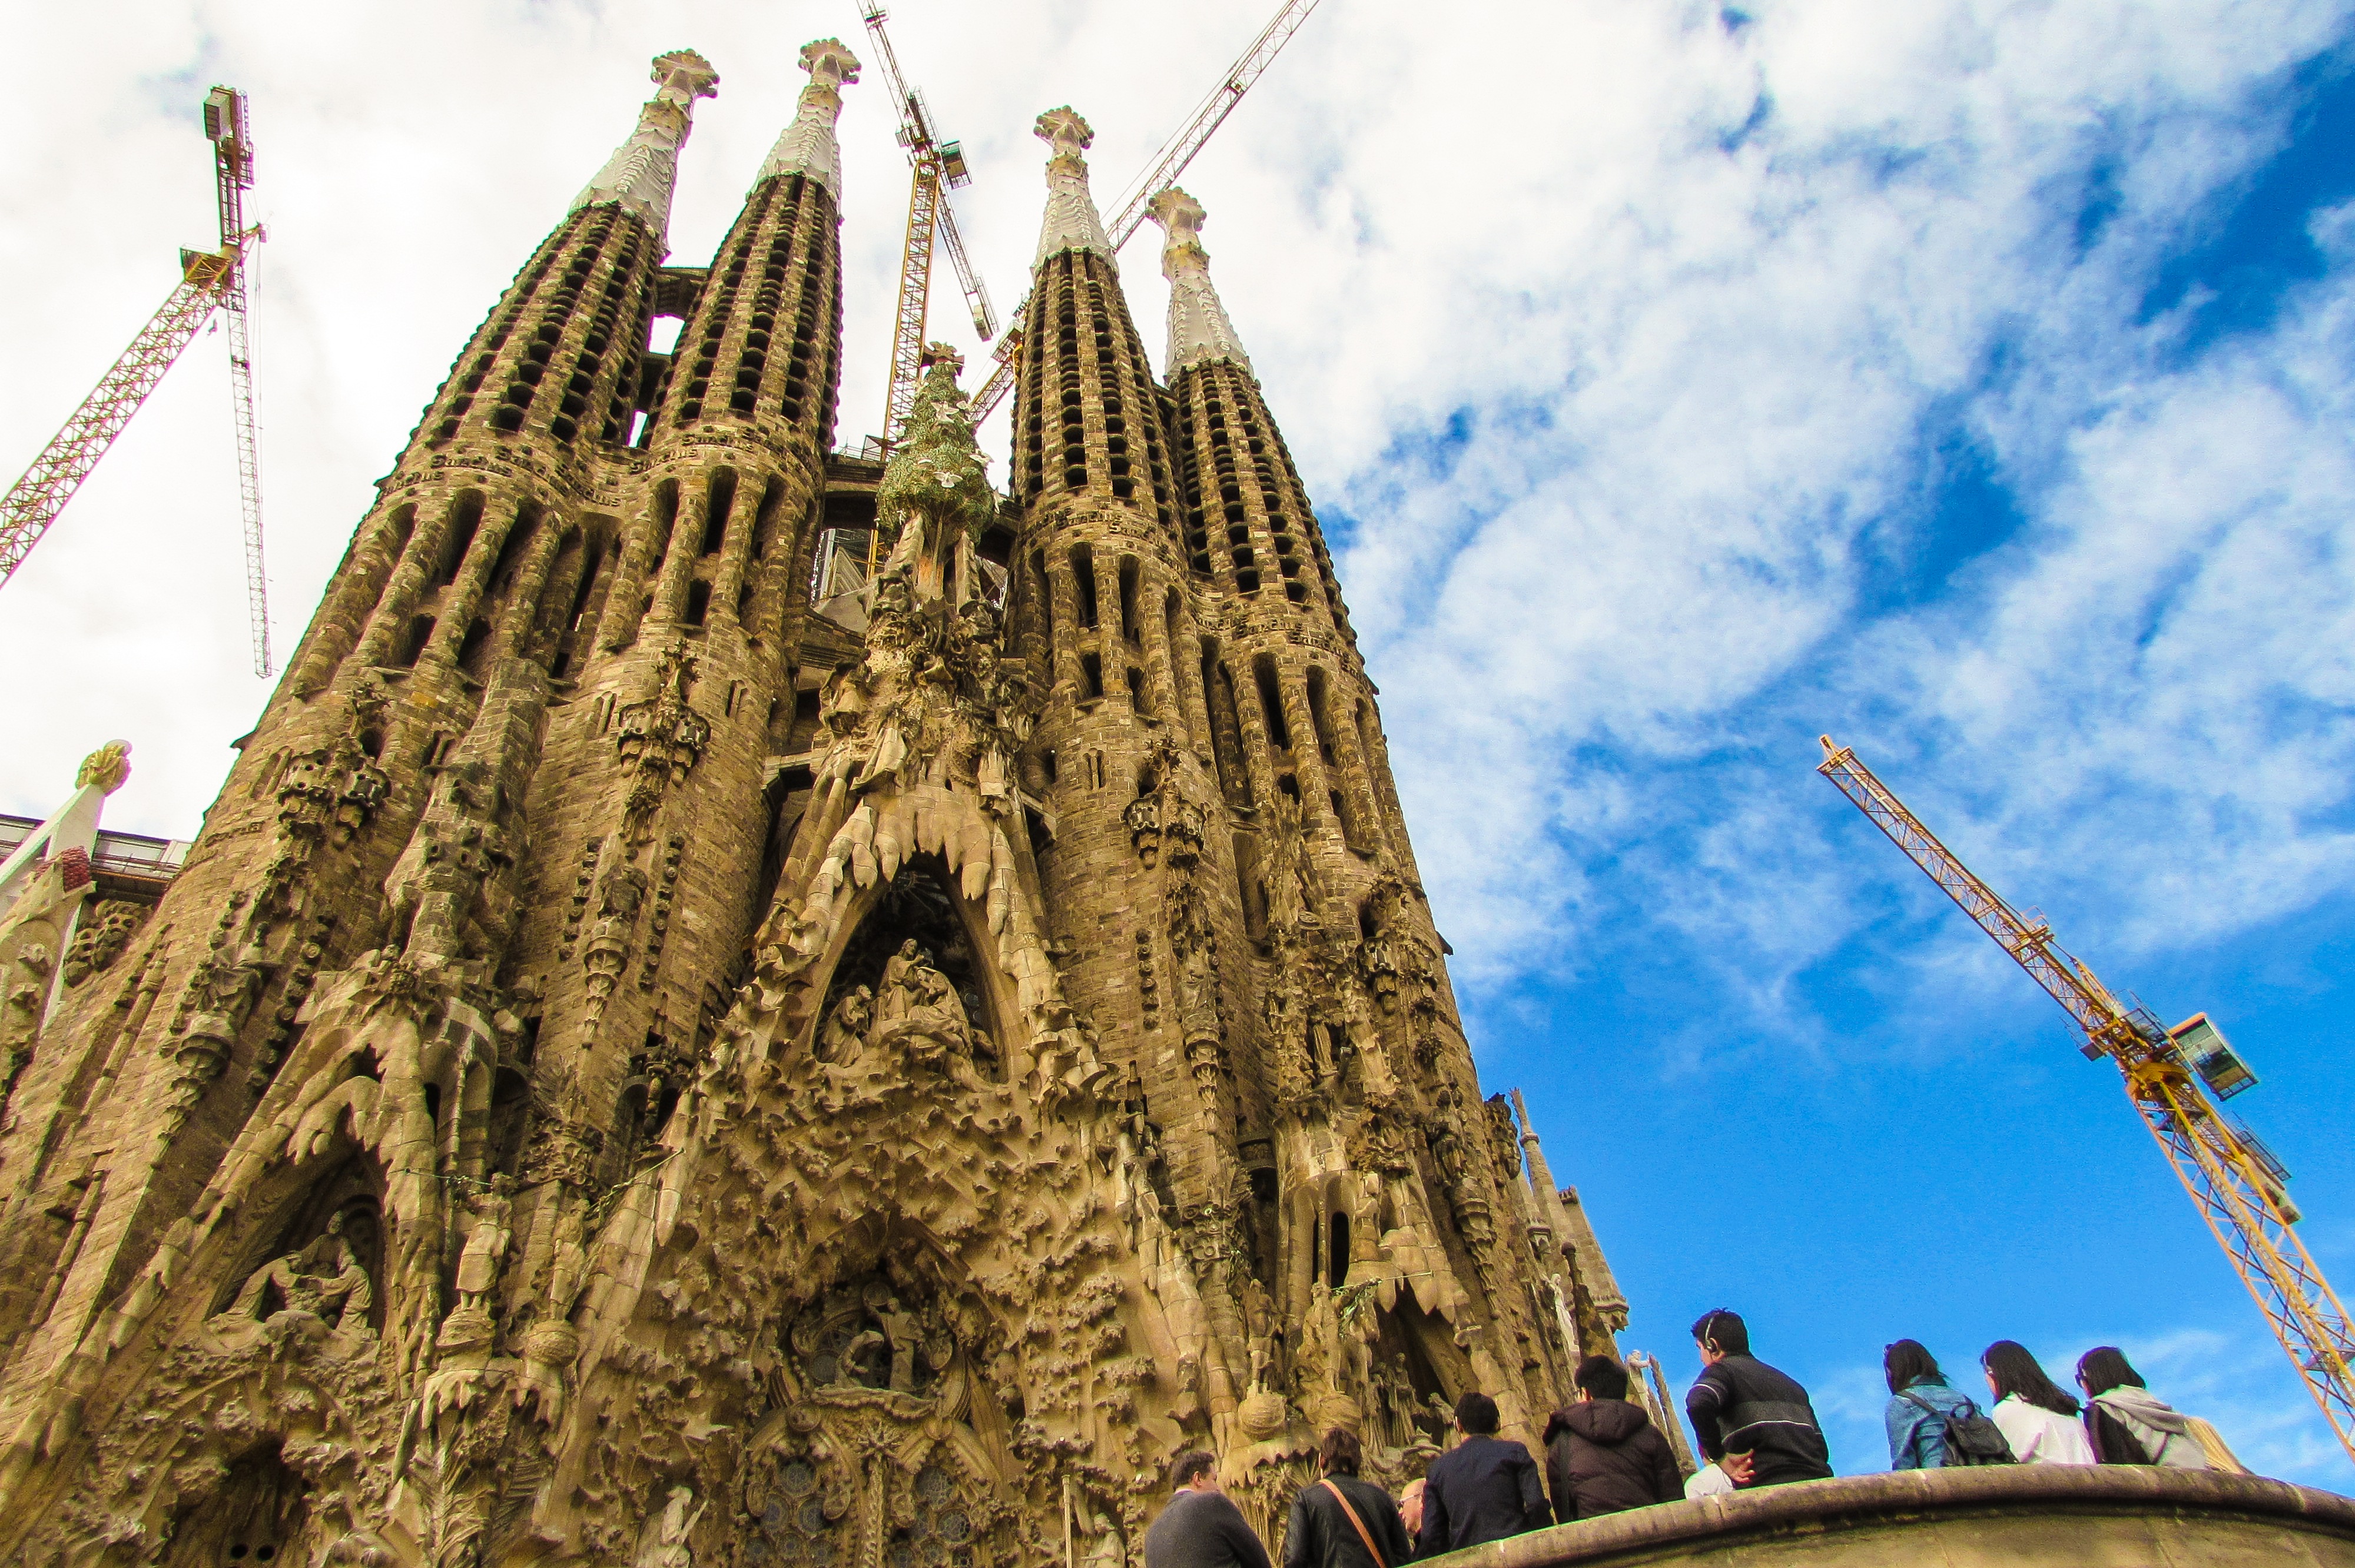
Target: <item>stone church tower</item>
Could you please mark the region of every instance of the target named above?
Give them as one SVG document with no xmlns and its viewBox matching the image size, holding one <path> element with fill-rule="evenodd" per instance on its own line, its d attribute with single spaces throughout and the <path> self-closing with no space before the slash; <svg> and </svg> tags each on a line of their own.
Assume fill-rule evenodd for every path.
<svg viewBox="0 0 2355 1568">
<path fill-rule="evenodd" d="M 1584 1218 L 1502 1096 L 1483 1103 L 1401 816 L 1375 705 L 1315 515 L 1208 269 L 1199 205 L 1174 189 L 1156 200 L 1172 291 L 1166 381 L 1153 376 L 1086 180 L 1087 124 L 1058 109 L 1016 401 L 1010 497 L 991 489 L 945 350 L 887 464 L 831 452 L 842 343 L 837 115 L 858 62 L 832 39 L 802 51 L 811 82 L 709 269 L 666 264 L 676 155 L 717 75 L 692 51 L 662 56 L 637 126 L 504 292 L 424 412 L 168 892 L 83 913 L 89 866 L 53 855 L 0 916 L 8 1067 L 0 1142 L 0 1549 L 27 1563 L 1105 1564 L 1135 1560 L 1174 1452 L 1213 1448 L 1238 1499 L 1272 1539 L 1324 1428 L 1355 1427 L 1380 1478 L 1403 1482 L 1444 1442 L 1444 1406 L 1475 1387 L 1527 1438 L 1626 1313 Z M 683 323 L 672 354 L 646 352 L 655 317 Z"/>
</svg>

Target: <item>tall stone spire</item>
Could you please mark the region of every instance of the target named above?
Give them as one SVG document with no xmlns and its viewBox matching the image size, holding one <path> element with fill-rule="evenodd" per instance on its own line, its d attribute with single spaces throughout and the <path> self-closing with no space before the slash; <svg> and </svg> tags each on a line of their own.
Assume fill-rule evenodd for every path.
<svg viewBox="0 0 2355 1568">
<path fill-rule="evenodd" d="M 654 58 L 650 76 L 658 86 L 657 94 L 642 107 L 638 126 L 573 202 L 572 210 L 610 203 L 635 215 L 658 235 L 666 234 L 677 172 L 677 156 L 690 133 L 693 101 L 716 96 L 719 78 L 696 50 L 676 50 Z"/>
<path fill-rule="evenodd" d="M 1114 249 L 1106 233 L 1090 190 L 1083 152 L 1092 144 L 1092 132 L 1086 121 L 1067 105 L 1043 113 L 1037 119 L 1035 133 L 1054 147 L 1045 173 L 1050 192 L 1033 267 L 1063 251 L 1084 250 L 1100 254 L 1117 271 Z"/>
<path fill-rule="evenodd" d="M 1208 255 L 1198 237 L 1207 214 L 1199 203 L 1175 185 L 1155 195 L 1147 212 L 1167 232 L 1163 254 L 1163 274 L 1171 283 L 1168 309 L 1168 344 L 1164 376 L 1173 378 L 1182 367 L 1226 358 L 1248 370 L 1251 364 L 1209 274 Z"/>
<path fill-rule="evenodd" d="M 796 117 L 781 134 L 757 175 L 753 186 L 778 175 L 800 173 L 827 187 L 840 204 L 840 157 L 836 128 L 842 104 L 839 88 L 858 81 L 861 63 L 837 37 L 805 44 L 800 54 L 801 66 L 812 79 L 801 93 Z"/>
</svg>

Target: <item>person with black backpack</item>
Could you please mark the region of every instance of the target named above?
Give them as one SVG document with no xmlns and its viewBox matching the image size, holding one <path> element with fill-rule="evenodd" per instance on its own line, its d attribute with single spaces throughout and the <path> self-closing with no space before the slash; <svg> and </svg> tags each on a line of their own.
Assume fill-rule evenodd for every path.
<svg viewBox="0 0 2355 1568">
<path fill-rule="evenodd" d="M 1891 1396 L 1884 1416 L 1894 1470 L 2012 1462 L 2012 1456 L 2000 1430 L 1965 1395 L 1951 1387 L 1928 1350 L 1916 1340 L 1900 1340 L 1884 1348 L 1884 1372 Z"/>
</svg>

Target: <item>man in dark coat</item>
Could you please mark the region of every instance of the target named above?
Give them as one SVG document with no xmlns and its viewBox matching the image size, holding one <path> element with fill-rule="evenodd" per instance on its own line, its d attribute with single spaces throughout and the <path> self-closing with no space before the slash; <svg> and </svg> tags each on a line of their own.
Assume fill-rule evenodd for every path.
<svg viewBox="0 0 2355 1568">
<path fill-rule="evenodd" d="M 1181 1452 L 1171 1467 L 1172 1499 L 1146 1532 L 1144 1544 L 1145 1568 L 1273 1568 L 1265 1548 L 1234 1503 L 1222 1493 L 1214 1456 L 1203 1450 Z"/>
<path fill-rule="evenodd" d="M 1694 1323 L 1692 1332 L 1705 1369 L 1686 1396 L 1687 1413 L 1704 1453 L 1741 1489 L 1830 1478 L 1828 1446 L 1805 1388 L 1783 1372 L 1752 1357 L 1744 1320 L 1730 1310 L 1717 1308 Z"/>
<path fill-rule="evenodd" d="M 1683 1480 L 1668 1441 L 1641 1407 L 1628 1402 L 1629 1374 L 1621 1364 L 1605 1355 L 1588 1356 L 1577 1369 L 1578 1403 L 1553 1413 L 1545 1430 L 1548 1476 L 1556 1518 L 1562 1522 L 1683 1499 Z"/>
<path fill-rule="evenodd" d="M 1420 1555 L 1431 1556 L 1550 1526 L 1553 1520 L 1535 1461 L 1521 1442 L 1497 1438 L 1498 1413 L 1495 1400 L 1476 1392 L 1465 1393 L 1456 1404 L 1456 1425 L 1462 1436 L 1458 1445 L 1432 1462 L 1426 1478 L 1423 1516 L 1418 1544 Z"/>
<path fill-rule="evenodd" d="M 1413 1552 L 1394 1502 L 1382 1489 L 1358 1478 L 1362 1457 L 1360 1442 L 1354 1434 L 1337 1427 L 1327 1432 L 1318 1453 L 1323 1478 L 1299 1490 L 1291 1506 L 1284 1545 L 1284 1568 L 1399 1568 Z"/>
</svg>

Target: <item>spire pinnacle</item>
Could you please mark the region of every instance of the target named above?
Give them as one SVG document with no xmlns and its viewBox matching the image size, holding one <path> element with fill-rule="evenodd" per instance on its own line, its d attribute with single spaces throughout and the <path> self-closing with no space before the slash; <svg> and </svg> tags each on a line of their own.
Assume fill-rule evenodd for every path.
<svg viewBox="0 0 2355 1568">
<path fill-rule="evenodd" d="M 1083 152 L 1092 143 L 1092 132 L 1087 122 L 1068 105 L 1044 112 L 1037 119 L 1035 133 L 1054 147 L 1046 172 L 1049 195 L 1033 269 L 1051 256 L 1068 250 L 1094 250 L 1116 269 L 1115 254 L 1091 194 Z"/>
<path fill-rule="evenodd" d="M 1171 284 L 1168 309 L 1168 346 L 1164 376 L 1171 377 L 1188 366 L 1224 358 L 1249 371 L 1252 366 L 1209 277 L 1207 253 L 1198 238 L 1207 213 L 1198 201 L 1175 185 L 1156 194 L 1148 207 L 1149 216 L 1166 229 L 1162 272 Z"/>
<path fill-rule="evenodd" d="M 890 549 L 878 580 L 903 572 L 916 600 L 943 598 L 961 603 L 972 571 L 970 546 L 996 514 L 996 501 L 986 475 L 986 461 L 975 442 L 971 408 L 956 379 L 963 366 L 962 356 L 948 344 L 932 344 L 923 354 L 924 372 L 904 431 L 889 456 L 876 498 L 879 542 Z"/>
<path fill-rule="evenodd" d="M 643 106 L 636 129 L 574 201 L 571 210 L 604 204 L 616 205 L 636 216 L 658 235 L 665 235 L 677 174 L 677 155 L 690 133 L 693 103 L 697 98 L 716 97 L 719 77 L 696 50 L 677 50 L 659 56 L 652 62 L 651 79 L 659 86 L 655 97 Z"/>
<path fill-rule="evenodd" d="M 839 39 L 829 37 L 806 44 L 800 52 L 801 68 L 810 74 L 810 82 L 802 90 L 795 118 L 781 134 L 756 176 L 754 186 L 775 175 L 799 173 L 832 191 L 838 209 L 841 197 L 840 156 L 835 129 L 842 106 L 839 88 L 859 81 L 860 62 Z"/>
</svg>

